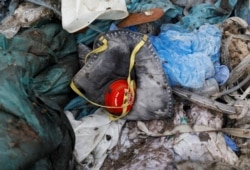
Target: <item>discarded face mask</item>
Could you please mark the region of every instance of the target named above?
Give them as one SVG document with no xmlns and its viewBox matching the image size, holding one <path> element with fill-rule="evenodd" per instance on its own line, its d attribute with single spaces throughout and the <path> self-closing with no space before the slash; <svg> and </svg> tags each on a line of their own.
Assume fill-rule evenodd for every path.
<svg viewBox="0 0 250 170">
<path fill-rule="evenodd" d="M 94 43 L 94 50 L 85 56 L 85 64 L 81 69 L 74 77 L 71 84 L 71 88 L 79 95 L 83 97 L 93 104 L 104 108 L 115 109 L 122 108 L 123 112 L 119 114 L 116 113 L 111 117 L 115 119 L 123 117 L 128 120 L 140 120 L 163 119 L 171 117 L 173 113 L 172 110 L 172 93 L 171 88 L 168 83 L 168 79 L 163 70 L 161 62 L 153 49 L 152 45 L 145 35 L 127 30 L 116 30 L 100 35 Z M 123 87 L 118 86 L 114 88 L 119 92 L 114 92 L 110 85 L 116 81 L 120 81 L 122 80 Z M 128 105 L 124 105 L 121 101 L 121 106 L 116 104 L 115 100 L 120 102 L 122 99 Z M 111 95 L 113 102 L 109 102 L 109 107 L 106 101 Z M 122 93 L 122 91 L 127 88 L 128 92 L 120 94 L 119 91 Z M 121 95 L 119 99 L 115 99 L 116 95 Z M 107 92 L 114 93 L 107 97 Z M 131 100 L 131 94 L 133 98 Z"/>
</svg>

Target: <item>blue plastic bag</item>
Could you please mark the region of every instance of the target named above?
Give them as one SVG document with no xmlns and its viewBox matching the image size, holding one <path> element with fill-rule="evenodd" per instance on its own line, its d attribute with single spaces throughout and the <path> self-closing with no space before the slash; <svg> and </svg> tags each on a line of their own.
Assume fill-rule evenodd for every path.
<svg viewBox="0 0 250 170">
<path fill-rule="evenodd" d="M 238 152 L 239 150 L 239 149 L 237 145 L 230 137 L 225 134 L 224 133 L 224 137 L 226 144 L 233 150 L 231 151 Z"/>
<path fill-rule="evenodd" d="M 163 67 L 165 72 L 168 76 L 170 80 L 171 85 L 175 86 L 178 85 L 185 87 L 192 88 L 201 88 L 203 85 L 206 79 L 210 78 L 215 76 L 215 71 L 214 66 L 220 64 L 219 58 L 220 54 L 221 34 L 220 30 L 216 26 L 208 24 L 202 26 L 197 30 L 191 32 L 186 29 L 181 25 L 167 24 L 163 24 L 161 27 L 161 33 L 157 36 L 150 36 L 151 41 L 158 55 L 163 63 Z"/>
</svg>

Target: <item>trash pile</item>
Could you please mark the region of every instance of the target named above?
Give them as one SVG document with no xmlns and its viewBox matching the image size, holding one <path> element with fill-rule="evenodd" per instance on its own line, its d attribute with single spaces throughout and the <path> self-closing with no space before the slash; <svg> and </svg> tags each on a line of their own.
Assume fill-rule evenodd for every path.
<svg viewBox="0 0 250 170">
<path fill-rule="evenodd" d="M 224 0 L 111 0 L 107 1 L 93 0 L 1 0 L 0 5 L 0 73 L 2 78 L 0 82 L 0 162 L 3 169 L 10 170 L 20 169 L 101 170 L 150 169 L 159 170 L 214 169 L 249 169 L 250 127 L 250 1 Z"/>
</svg>

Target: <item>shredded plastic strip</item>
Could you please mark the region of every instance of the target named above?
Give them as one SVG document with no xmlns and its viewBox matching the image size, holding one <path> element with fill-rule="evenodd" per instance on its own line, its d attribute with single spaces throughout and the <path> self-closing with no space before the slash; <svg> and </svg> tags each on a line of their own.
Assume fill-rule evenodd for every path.
<svg viewBox="0 0 250 170">
<path fill-rule="evenodd" d="M 205 126 L 197 125 L 195 125 L 192 127 L 188 125 L 180 125 L 176 126 L 171 130 L 169 131 L 167 130 L 162 133 L 155 133 L 150 131 L 143 122 L 139 121 L 137 123 L 138 128 L 144 133 L 140 133 L 139 131 L 139 135 L 140 134 L 146 133 L 144 134 L 148 136 L 159 137 L 164 136 L 168 136 L 185 133 L 204 132 L 223 132 L 233 136 L 244 138 L 250 138 L 250 129 L 231 128 L 227 128 L 217 129 Z"/>
</svg>

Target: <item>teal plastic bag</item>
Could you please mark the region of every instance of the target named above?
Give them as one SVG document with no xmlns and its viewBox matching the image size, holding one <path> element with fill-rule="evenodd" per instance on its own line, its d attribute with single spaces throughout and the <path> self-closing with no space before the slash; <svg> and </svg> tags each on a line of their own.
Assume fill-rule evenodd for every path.
<svg viewBox="0 0 250 170">
<path fill-rule="evenodd" d="M 190 30 L 193 30 L 207 23 L 212 24 L 218 24 L 222 22 L 229 17 L 232 13 L 234 9 L 237 2 L 237 0 L 219 0 L 214 4 L 210 4 L 206 3 L 200 4 L 191 8 L 189 14 L 181 18 L 179 22 L 177 24 L 183 25 L 186 28 Z"/>
<path fill-rule="evenodd" d="M 11 39 L 6 39 L 1 35 L 2 45 L 2 50 L 0 50 L 0 74 L 1 78 L 0 83 L 0 159 L 1 169 L 5 170 L 28 169 L 41 169 L 45 166 L 49 169 L 67 169 L 71 158 L 74 147 L 74 133 L 68 120 L 64 114 L 63 109 L 64 105 L 70 100 L 71 91 L 69 85 L 71 79 L 78 69 L 78 59 L 77 55 L 75 37 L 66 32 L 57 24 L 47 24 L 25 30 Z"/>
</svg>

